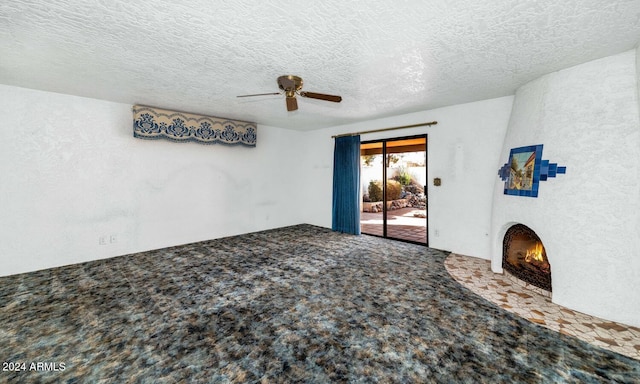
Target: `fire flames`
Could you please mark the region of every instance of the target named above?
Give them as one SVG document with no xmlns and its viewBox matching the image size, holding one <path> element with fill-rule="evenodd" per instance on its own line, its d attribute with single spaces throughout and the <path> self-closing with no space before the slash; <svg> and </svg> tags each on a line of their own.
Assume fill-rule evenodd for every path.
<svg viewBox="0 0 640 384">
<path fill-rule="evenodd" d="M 543 254 L 543 247 L 541 243 L 540 242 L 536 242 L 535 246 L 532 248 L 527 250 L 525 257 L 525 261 L 530 263 L 530 262 L 534 261 L 539 262 L 539 263 L 544 261 Z"/>
</svg>

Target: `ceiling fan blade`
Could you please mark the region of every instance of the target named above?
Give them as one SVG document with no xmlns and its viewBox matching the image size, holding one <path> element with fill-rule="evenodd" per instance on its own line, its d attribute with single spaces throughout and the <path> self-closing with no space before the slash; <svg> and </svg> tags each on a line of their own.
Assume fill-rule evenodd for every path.
<svg viewBox="0 0 640 384">
<path fill-rule="evenodd" d="M 300 92 L 300 96 L 304 97 L 317 99 L 334 102 L 341 102 L 342 98 L 341 96 L 331 95 L 318 93 L 310 92 Z"/>
<path fill-rule="evenodd" d="M 267 93 L 255 94 L 241 95 L 237 96 L 238 98 L 245 97 L 263 96 L 270 95 L 279 95 L 282 93 L 278 92 L 273 92 L 275 93 Z"/>
<path fill-rule="evenodd" d="M 287 110 L 290 111 L 294 111 L 298 109 L 297 101 L 295 97 L 286 97 L 286 102 Z"/>
</svg>

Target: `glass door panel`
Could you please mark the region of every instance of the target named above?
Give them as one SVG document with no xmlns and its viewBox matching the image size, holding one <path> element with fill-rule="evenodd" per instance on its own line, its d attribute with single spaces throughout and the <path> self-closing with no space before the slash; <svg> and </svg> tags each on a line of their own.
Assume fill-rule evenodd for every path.
<svg viewBox="0 0 640 384">
<path fill-rule="evenodd" d="M 426 198 L 424 192 L 424 187 L 426 183 L 426 137 L 391 141 L 386 143 L 387 162 L 386 177 L 387 192 L 386 237 L 421 243 L 427 243 Z"/>
<path fill-rule="evenodd" d="M 384 229 L 383 201 L 382 194 L 382 190 L 383 158 L 382 154 L 384 142 L 375 142 L 373 143 L 361 144 L 361 179 L 362 183 L 361 190 L 362 198 L 361 227 L 361 232 L 379 236 L 385 236 Z"/>
</svg>

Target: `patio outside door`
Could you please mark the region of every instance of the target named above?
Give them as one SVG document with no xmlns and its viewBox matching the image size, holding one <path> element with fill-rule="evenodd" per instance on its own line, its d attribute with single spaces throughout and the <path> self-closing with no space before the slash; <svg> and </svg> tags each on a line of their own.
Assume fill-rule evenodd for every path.
<svg viewBox="0 0 640 384">
<path fill-rule="evenodd" d="M 427 135 L 361 142 L 361 167 L 362 195 L 361 232 L 368 234 L 428 245 L 427 230 L 427 198 L 425 189 L 427 177 L 427 154 L 426 149 Z"/>
</svg>

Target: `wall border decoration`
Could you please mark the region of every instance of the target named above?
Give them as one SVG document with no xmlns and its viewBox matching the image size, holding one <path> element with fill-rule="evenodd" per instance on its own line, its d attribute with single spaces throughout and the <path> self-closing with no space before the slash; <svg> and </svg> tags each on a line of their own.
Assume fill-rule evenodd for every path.
<svg viewBox="0 0 640 384">
<path fill-rule="evenodd" d="M 134 105 L 132 109 L 133 115 L 133 137 L 143 139 L 164 139 L 179 142 L 195 142 L 203 144 L 217 144 L 240 145 L 255 147 L 257 139 L 257 127 L 256 123 L 174 111 L 139 105 Z"/>
<path fill-rule="evenodd" d="M 504 188 L 504 194 L 508 195 L 534 197 L 538 197 L 539 185 L 539 181 L 545 181 L 550 177 L 556 177 L 557 174 L 566 174 L 566 166 L 560 166 L 556 163 L 550 163 L 549 160 L 542 160 L 542 156 L 543 144 L 529 146 L 514 148 L 510 149 L 510 154 L 508 162 L 501 167 L 498 174 L 505 183 Z"/>
</svg>

